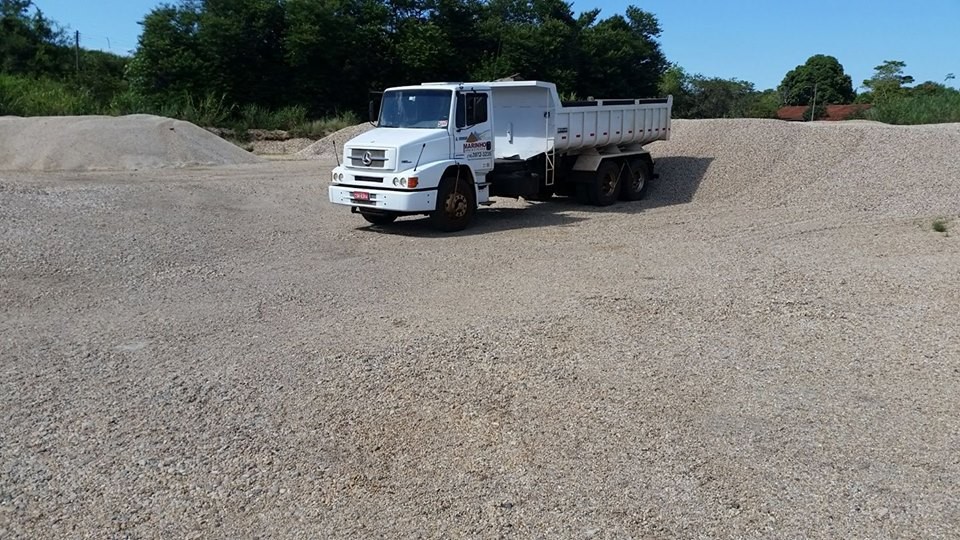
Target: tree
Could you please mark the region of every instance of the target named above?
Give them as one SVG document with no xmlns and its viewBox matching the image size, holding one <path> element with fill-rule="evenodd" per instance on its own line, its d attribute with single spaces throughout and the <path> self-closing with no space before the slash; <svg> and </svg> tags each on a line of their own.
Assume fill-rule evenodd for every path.
<svg viewBox="0 0 960 540">
<path fill-rule="evenodd" d="M 391 60 L 395 54 L 389 30 L 390 11 L 386 5 L 376 0 L 288 0 L 286 7 L 286 34 L 284 38 L 284 48 L 292 82 L 288 97 L 292 102 L 305 106 L 314 116 L 332 113 L 338 109 L 361 110 L 369 98 L 369 90 L 382 88 L 390 82 L 397 67 Z"/>
<path fill-rule="evenodd" d="M 65 41 L 62 30 L 49 20 L 37 8 L 31 16 L 30 9 L 35 7 L 31 0 L 0 0 L 0 72 L 9 74 L 44 75 L 52 75 L 61 76 L 67 72 L 69 53 L 65 46 Z"/>
<path fill-rule="evenodd" d="M 590 24 L 598 12 L 590 12 L 593 16 L 586 20 L 574 18 L 571 5 L 561 0 L 490 0 L 485 7 L 479 23 L 480 40 L 482 47 L 479 60 L 471 71 L 472 79 L 491 80 L 516 74 L 525 79 L 538 79 L 554 81 L 562 91 L 574 90 L 578 79 L 577 68 L 580 56 L 579 42 L 584 22 Z"/>
<path fill-rule="evenodd" d="M 906 62 L 893 60 L 887 60 L 882 64 L 874 68 L 874 76 L 870 79 L 864 81 L 863 86 L 867 87 L 871 95 L 874 102 L 878 103 L 885 102 L 905 94 L 904 85 L 910 84 L 914 82 L 914 78 L 908 75 L 904 75 L 903 71 L 906 66 Z"/>
<path fill-rule="evenodd" d="M 673 116 L 679 118 L 689 118 L 692 100 L 691 76 L 680 66 L 675 64 L 671 64 L 662 75 L 658 84 L 658 94 L 662 96 L 673 95 Z"/>
<path fill-rule="evenodd" d="M 815 90 L 818 102 L 825 104 L 844 104 L 851 103 L 855 97 L 851 77 L 845 73 L 843 67 L 835 57 L 824 55 L 814 55 L 803 64 L 788 72 L 778 88 L 782 103 L 786 105 L 810 105 L 813 101 Z"/>
<path fill-rule="evenodd" d="M 674 99 L 673 116 L 679 118 L 706 118 L 775 117 L 779 104 L 779 97 L 775 91 L 769 90 L 762 93 L 756 91 L 752 83 L 735 79 L 725 79 L 714 77 L 706 77 L 700 74 L 690 75 L 679 65 L 671 65 L 661 76 L 657 91 L 662 95 L 672 95 Z"/>
<path fill-rule="evenodd" d="M 930 96 L 950 93 L 956 91 L 943 84 L 932 81 L 925 81 L 925 82 L 918 84 L 911 89 L 911 95 L 920 96 Z"/>
<path fill-rule="evenodd" d="M 188 95 L 200 96 L 212 90 L 211 81 L 208 76 L 212 70 L 205 59 L 199 38 L 200 26 L 199 6 L 195 4 L 183 4 L 179 6 L 166 5 L 153 9 L 140 24 L 143 28 L 139 39 L 138 48 L 128 68 L 132 88 L 140 95 L 159 101 L 170 101 Z"/>
<path fill-rule="evenodd" d="M 657 81 L 668 65 L 657 40 L 661 30 L 655 16 L 632 6 L 624 12 L 601 20 L 597 9 L 574 16 L 572 4 L 565 0 L 182 0 L 179 4 L 158 6 L 145 17 L 138 48 L 129 69 L 133 89 L 155 105 L 211 96 L 233 110 L 234 105 L 257 105 L 270 109 L 293 104 L 304 106 L 313 116 L 341 109 L 362 110 L 371 90 L 429 80 L 490 80 L 517 74 L 522 78 L 554 81 L 562 92 L 603 97 L 635 97 L 655 94 Z"/>
<path fill-rule="evenodd" d="M 779 93 L 773 89 L 769 89 L 754 94 L 748 101 L 746 116 L 752 118 L 777 118 L 778 111 L 781 105 Z"/>
<path fill-rule="evenodd" d="M 581 38 L 582 52 L 577 90 L 580 94 L 608 97 L 627 97 L 651 96 L 656 94 L 659 80 L 669 65 L 656 40 L 661 34 L 659 23 L 654 15 L 630 5 L 626 11 L 626 16 L 615 15 L 583 29 Z"/>
<path fill-rule="evenodd" d="M 737 118 L 746 117 L 751 100 L 756 92 L 752 83 L 735 79 L 709 78 L 698 75 L 691 78 L 692 97 L 689 118 Z"/>
</svg>

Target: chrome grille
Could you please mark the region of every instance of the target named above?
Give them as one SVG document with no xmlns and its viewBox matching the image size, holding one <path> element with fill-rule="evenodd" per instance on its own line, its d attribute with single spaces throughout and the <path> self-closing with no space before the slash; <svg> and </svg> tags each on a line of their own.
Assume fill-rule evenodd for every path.
<svg viewBox="0 0 960 540">
<path fill-rule="evenodd" d="M 351 161 L 351 166 L 355 167 L 384 168 L 387 160 L 385 150 L 365 149 L 353 148 L 349 157 Z"/>
</svg>

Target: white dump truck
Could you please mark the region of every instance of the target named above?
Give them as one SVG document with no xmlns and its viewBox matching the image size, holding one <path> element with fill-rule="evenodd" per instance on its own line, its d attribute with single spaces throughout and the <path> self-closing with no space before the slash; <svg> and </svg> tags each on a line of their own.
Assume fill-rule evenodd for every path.
<svg viewBox="0 0 960 540">
<path fill-rule="evenodd" d="M 378 114 L 371 102 L 371 120 L 377 127 L 349 141 L 343 148 L 342 161 L 333 171 L 328 197 L 332 203 L 347 206 L 373 224 L 386 225 L 400 216 L 426 214 L 440 230 L 455 231 L 467 228 L 479 206 L 492 204 L 491 197 L 500 196 L 541 200 L 556 195 L 573 196 L 585 203 L 604 207 L 618 200 L 639 200 L 655 174 L 653 161 L 642 145 L 670 137 L 672 97 L 656 99 L 607 99 L 562 103 L 554 84 L 537 80 L 469 83 L 426 83 L 416 86 L 390 88 L 383 93 Z"/>
</svg>

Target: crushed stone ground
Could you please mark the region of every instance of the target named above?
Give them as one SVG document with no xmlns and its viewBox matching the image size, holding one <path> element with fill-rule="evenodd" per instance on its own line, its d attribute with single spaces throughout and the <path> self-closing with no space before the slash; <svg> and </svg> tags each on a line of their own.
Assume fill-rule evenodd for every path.
<svg viewBox="0 0 960 540">
<path fill-rule="evenodd" d="M 374 227 L 325 200 L 330 161 L 285 161 L 219 169 L 89 173 L 0 173 L 0 538 L 268 537 L 747 538 L 956 538 L 960 529 L 960 340 L 957 336 L 960 184 L 958 126 L 918 128 L 741 121 L 677 122 L 673 140 L 653 145 L 661 174 L 644 201 L 592 209 L 564 200 L 536 203 L 499 199 L 463 234 L 438 235 L 420 218 L 403 218 L 391 227 Z M 948 235 L 930 229 L 938 217 L 947 220 Z"/>
</svg>

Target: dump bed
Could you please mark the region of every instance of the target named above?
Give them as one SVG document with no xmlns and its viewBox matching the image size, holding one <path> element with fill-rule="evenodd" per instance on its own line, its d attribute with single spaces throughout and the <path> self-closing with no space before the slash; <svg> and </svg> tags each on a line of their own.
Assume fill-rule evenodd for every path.
<svg viewBox="0 0 960 540">
<path fill-rule="evenodd" d="M 510 81 L 488 83 L 493 95 L 493 127 L 495 142 L 495 158 L 500 159 L 528 159 L 548 151 L 579 153 L 589 148 L 613 145 L 642 145 L 658 140 L 667 140 L 670 136 L 672 97 L 649 99 L 608 99 L 561 103 L 554 84 L 541 81 Z"/>
<path fill-rule="evenodd" d="M 658 140 L 669 140 L 671 118 L 672 96 L 663 99 L 601 100 L 564 104 L 556 113 L 555 130 L 555 150 L 566 151 L 589 147 L 601 147 L 611 145 L 645 144 Z"/>
</svg>

